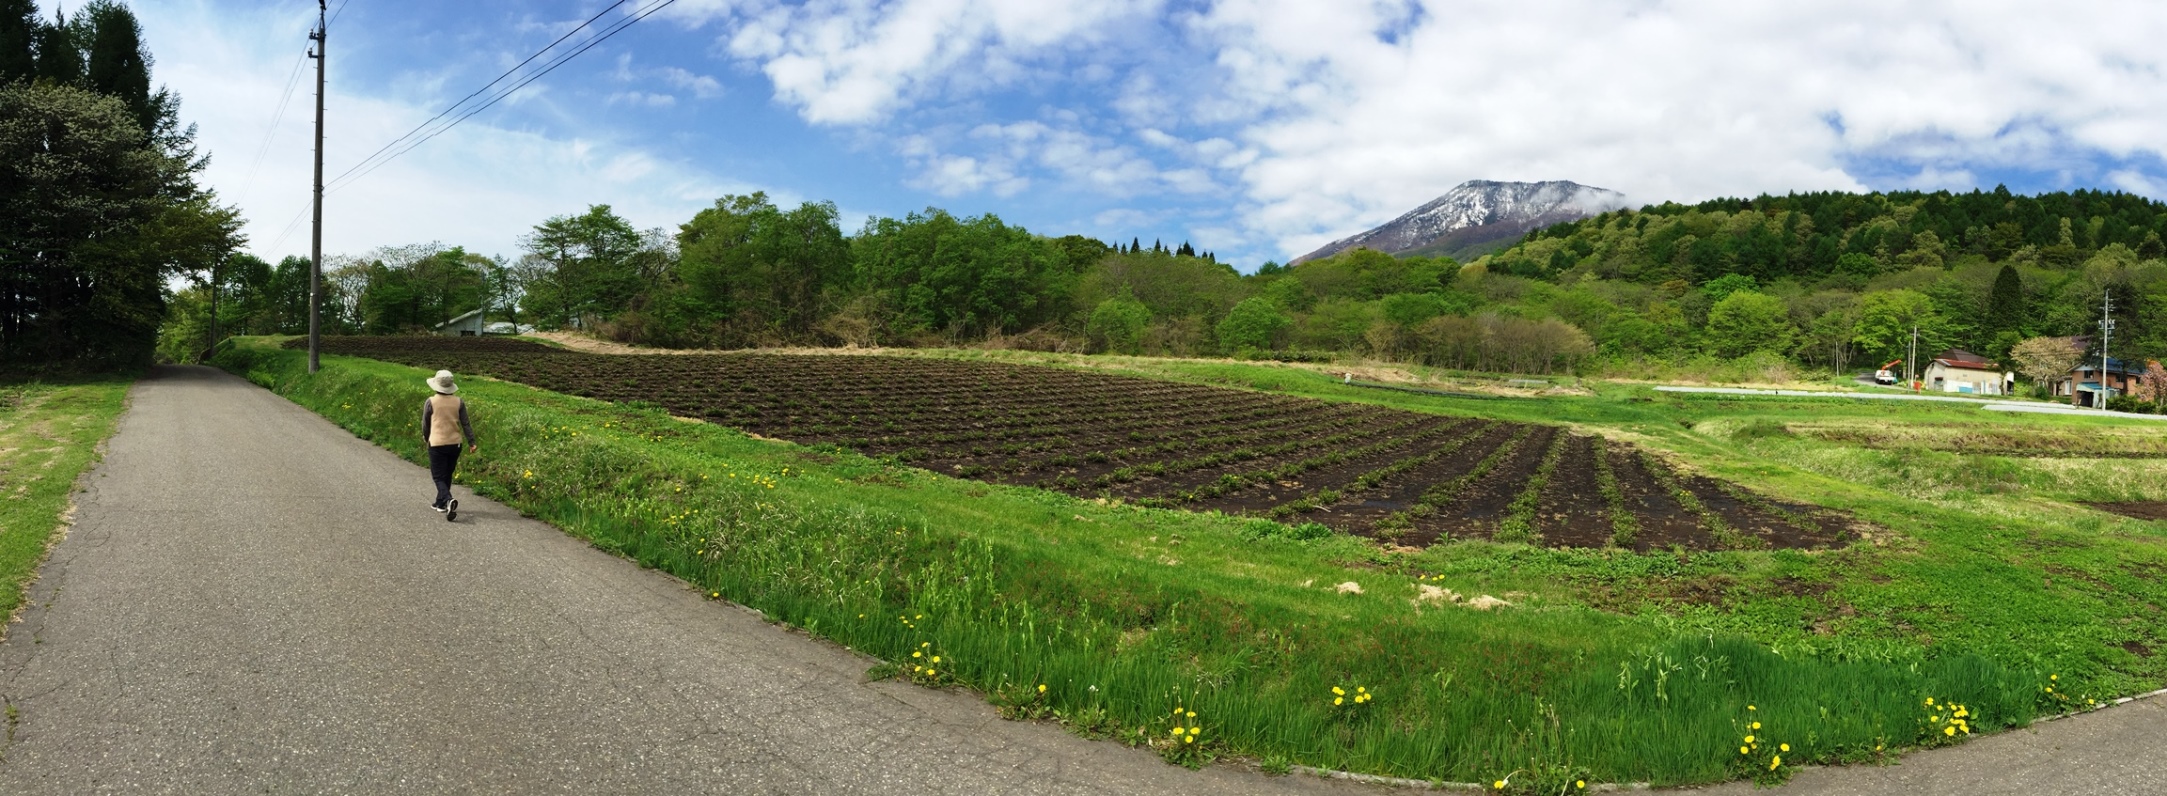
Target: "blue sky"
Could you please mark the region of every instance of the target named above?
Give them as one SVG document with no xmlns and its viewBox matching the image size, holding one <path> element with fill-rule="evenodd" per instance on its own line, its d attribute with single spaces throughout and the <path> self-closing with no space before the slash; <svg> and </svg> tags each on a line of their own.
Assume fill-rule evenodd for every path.
<svg viewBox="0 0 2167 796">
<path fill-rule="evenodd" d="M 764 190 L 781 202 L 834 200 L 852 230 L 869 214 L 898 215 L 936 205 L 964 215 L 990 212 L 1041 233 L 1193 241 L 1248 270 L 1385 221 L 1467 179 L 1566 179 L 1623 191 L 1639 203 L 1794 190 L 1902 188 L 2122 189 L 2167 198 L 2167 10 L 2151 3 L 1825 2 L 1799 8 L 1729 2 L 1297 0 L 680 0 L 460 126 L 329 195 L 325 249 L 336 254 L 428 240 L 515 256 L 519 234 L 546 218 L 605 202 L 642 227 L 673 227 L 723 194 Z M 173 87 L 215 161 L 204 179 L 247 214 L 258 254 L 305 253 L 309 136 L 311 82 L 306 71 L 278 115 L 314 15 L 313 3 L 168 0 L 137 3 L 156 62 L 153 79 Z M 607 6 L 607 2 L 334 0 L 327 174 L 335 175 Z M 604 25 L 650 0 L 605 12 Z"/>
</svg>

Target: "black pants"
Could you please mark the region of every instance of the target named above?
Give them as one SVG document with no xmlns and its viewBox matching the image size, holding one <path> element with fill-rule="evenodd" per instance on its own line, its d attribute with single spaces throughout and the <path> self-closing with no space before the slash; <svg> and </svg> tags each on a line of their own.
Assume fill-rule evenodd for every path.
<svg viewBox="0 0 2167 796">
<path fill-rule="evenodd" d="M 453 444 L 438 446 L 429 446 L 428 453 L 431 473 L 437 489 L 437 494 L 433 505 L 440 508 L 445 506 L 451 498 L 451 486 L 453 477 L 461 451 L 461 444 Z"/>
</svg>

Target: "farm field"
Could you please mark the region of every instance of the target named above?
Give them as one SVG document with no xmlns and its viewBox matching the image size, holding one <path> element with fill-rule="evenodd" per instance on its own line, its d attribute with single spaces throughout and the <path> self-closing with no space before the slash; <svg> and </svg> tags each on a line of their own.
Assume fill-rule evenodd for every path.
<svg viewBox="0 0 2167 796">
<path fill-rule="evenodd" d="M 1821 548 L 1843 543 L 1852 521 L 1838 513 L 1770 499 L 1731 483 L 1685 472 L 1634 446 L 1543 424 L 1452 417 L 1108 374 L 1000 363 L 893 357 L 766 354 L 596 355 L 503 338 L 326 338 L 325 351 L 496 377 L 571 395 L 658 406 L 670 412 L 803 444 L 831 444 L 957 477 L 1177 508 L 1262 516 L 1418 547 L 1455 539 L 1504 540 L 1565 547 L 1696 550 Z"/>
<path fill-rule="evenodd" d="M 466 382 L 492 444 L 461 470 L 472 489 L 775 619 L 888 661 L 874 675 L 978 690 L 1010 717 L 1055 719 L 1075 733 L 1147 747 L 1189 764 L 1218 757 L 1488 785 L 1510 777 L 1509 793 L 1551 792 L 1574 781 L 1684 783 L 1784 775 L 1795 764 L 1887 761 L 1898 751 L 1961 741 L 1921 708 L 1926 697 L 1965 704 L 1982 733 L 2166 684 L 2167 525 L 2094 509 L 2167 498 L 2167 459 L 2111 455 L 2024 457 L 1947 450 L 1929 437 L 1989 433 L 2015 450 L 2143 433 L 2109 418 L 1999 415 L 1967 407 L 1803 398 L 1657 394 L 1644 385 L 1577 382 L 1569 393 L 1500 400 L 1361 388 L 1319 369 L 1264 363 L 926 349 L 879 356 L 807 352 L 766 362 L 834 373 L 897 359 L 974 375 L 1027 371 L 1055 383 L 1141 383 L 1170 396 L 1333 408 L 1372 419 L 1412 414 L 1464 449 L 1514 435 L 1555 435 L 1532 465 L 1545 487 L 1482 498 L 1534 518 L 1528 544 L 1515 543 L 1498 518 L 1421 546 L 1321 532 L 1328 513 L 1300 504 L 1311 483 L 1248 515 L 1157 508 L 1141 477 L 1124 500 L 1026 487 L 1047 475 L 935 477 L 936 468 L 1041 456 L 1033 450 L 905 460 L 902 446 L 868 457 L 836 441 L 879 436 L 834 431 L 806 446 L 779 442 L 791 415 L 746 433 L 652 398 L 592 400 L 505 379 Z M 1577 527 L 1544 518 L 1588 516 L 1612 506 L 1601 468 L 1570 468 L 1599 445 L 1629 509 L 1636 494 L 1621 454 L 1667 465 L 1681 487 L 1702 478 L 1771 503 L 1850 517 L 1853 534 L 1825 547 L 1606 545 Z M 275 340 L 239 340 L 218 362 L 411 460 L 419 380 L 438 367 L 468 368 L 433 339 L 371 341 L 384 361 L 331 354 L 315 376 Z M 1744 720 L 1764 721 L 1791 750 L 1745 767 L 1737 732 Z M 1197 711 L 1206 734 L 1193 756 L 1159 741 L 1175 704 Z M 1689 509 L 1666 526 L 1656 512 L 1631 512 L 1637 540 L 1706 532 Z M 930 676 L 908 664 L 929 643 L 955 665 Z M 1821 427 L 1885 430 L 1871 445 L 1819 436 Z M 1361 709 L 1332 704 L 1332 687 L 1385 695 Z M 815 397 L 863 394 L 879 383 L 862 374 Z M 1410 387 L 1466 377 L 1405 368 Z M 1490 467 L 1529 467 L 1520 445 Z M 1396 475 L 1446 481 L 1421 464 Z M 1332 501 L 1329 514 L 1359 514 L 1357 503 Z M 1009 391 L 1045 390 L 1039 382 L 1006 382 Z M 1370 527 L 1404 508 L 1370 513 Z"/>
</svg>

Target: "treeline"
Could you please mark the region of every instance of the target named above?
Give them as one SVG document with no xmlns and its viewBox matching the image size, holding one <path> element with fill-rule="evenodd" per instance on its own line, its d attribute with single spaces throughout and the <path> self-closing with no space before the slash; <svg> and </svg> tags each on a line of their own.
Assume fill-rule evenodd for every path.
<svg viewBox="0 0 2167 796">
<path fill-rule="evenodd" d="M 674 230 L 638 230 L 604 206 L 546 220 L 524 237 L 518 257 L 510 261 L 434 247 L 405 247 L 342 260 L 331 271 L 329 329 L 373 333 L 420 331 L 478 306 L 493 320 L 553 328 L 583 328 L 624 342 L 669 347 L 976 345 L 1157 355 L 1317 359 L 1352 356 L 1504 372 L 1589 372 L 1758 378 L 1804 369 L 1844 370 L 1900 357 L 1917 331 L 1922 356 L 1954 345 L 2002 359 L 2020 339 L 2091 332 L 2103 294 L 2115 295 L 2116 355 L 2142 362 L 2167 350 L 2167 270 L 2160 241 L 2167 206 L 2123 193 L 2078 192 L 2022 197 L 1999 191 L 1966 193 L 1808 194 L 1622 210 L 1538 231 L 1511 248 L 1468 264 L 1360 250 L 1291 267 L 1268 263 L 1249 276 L 1190 246 L 1037 235 L 992 216 L 959 217 L 934 208 L 900 218 L 874 218 L 847 234 L 832 203 L 778 207 L 762 194 L 724 197 Z M 266 286 L 228 299 L 237 328 L 291 332 L 290 266 L 237 269 Z"/>
<path fill-rule="evenodd" d="M 135 15 L 118 2 L 95 0 L 80 7 L 73 18 L 41 19 L 29 0 L 0 0 L 0 217 L 7 221 L 0 229 L 0 367 L 127 368 L 149 362 L 165 312 L 168 279 L 202 277 L 218 260 L 241 245 L 238 215 L 193 181 L 206 162 L 194 149 L 194 130 L 177 121 L 178 99 L 164 89 L 152 89 L 149 56 Z"/>
</svg>

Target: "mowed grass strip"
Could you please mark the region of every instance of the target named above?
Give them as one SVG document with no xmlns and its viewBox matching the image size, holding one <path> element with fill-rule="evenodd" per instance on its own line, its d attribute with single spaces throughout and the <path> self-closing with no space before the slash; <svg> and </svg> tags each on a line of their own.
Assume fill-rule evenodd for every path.
<svg viewBox="0 0 2167 796">
<path fill-rule="evenodd" d="M 27 585 L 59 526 L 78 478 L 97 458 L 100 443 L 112 433 L 133 379 L 126 376 L 54 381 L 0 381 L 0 622 L 20 606 Z M 0 623 L 0 638 L 6 635 L 6 626 Z"/>
<path fill-rule="evenodd" d="M 628 558 L 676 574 L 702 590 L 894 663 L 883 670 L 933 685 L 966 684 L 1015 715 L 1055 717 L 1079 733 L 1163 747 L 1165 718 L 1176 704 L 1194 712 L 1210 753 L 1414 778 L 1490 782 L 1515 771 L 1568 772 L 1596 781 L 1702 782 L 1730 777 L 1747 704 L 1794 748 L 1786 762 L 1861 760 L 1932 740 L 1917 705 L 1926 695 L 1970 705 L 1980 730 L 2017 725 L 2054 706 L 2041 689 L 2050 670 L 2081 684 L 2087 651 L 2059 636 L 2027 658 L 1978 656 L 1965 643 L 1923 645 L 1883 626 L 1813 645 L 1809 623 L 1826 605 L 1794 594 L 1762 598 L 1742 591 L 1728 610 L 1593 607 L 1594 586 L 1830 579 L 1835 573 L 1887 571 L 1829 554 L 1753 551 L 1682 555 L 1459 542 L 1408 554 L 1337 534 L 1317 539 L 1265 520 L 1095 502 L 1052 492 L 951 479 L 842 450 L 779 443 L 657 412 L 476 378 L 464 386 L 490 447 L 461 465 L 467 485 Z M 423 369 L 335 356 L 308 377 L 300 353 L 241 344 L 219 362 L 405 457 L 416 456 L 412 404 Z M 1500 596 L 1512 605 L 1479 612 L 1421 587 Z M 1377 695 L 1357 713 L 1332 706 L 1334 686 Z M 1979 565 L 1961 560 L 1940 574 L 1969 575 Z M 1902 606 L 1870 616 L 1914 619 Z"/>
</svg>

